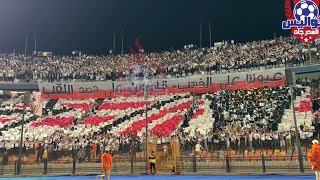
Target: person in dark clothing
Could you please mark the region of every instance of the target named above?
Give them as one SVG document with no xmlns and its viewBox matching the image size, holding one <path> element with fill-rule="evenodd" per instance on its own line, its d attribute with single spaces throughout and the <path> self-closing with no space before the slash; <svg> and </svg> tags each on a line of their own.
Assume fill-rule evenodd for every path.
<svg viewBox="0 0 320 180">
<path fill-rule="evenodd" d="M 149 157 L 150 171 L 151 174 L 155 174 L 156 172 L 156 154 L 155 156 L 154 151 L 152 151 Z"/>
<path fill-rule="evenodd" d="M 101 150 L 100 143 L 97 143 L 97 153 L 95 153 L 99 156 L 101 154 Z"/>
<path fill-rule="evenodd" d="M 8 157 L 9 159 L 8 153 L 6 150 L 3 155 L 2 163 L 1 170 L 0 176 L 1 175 L 3 175 L 3 171 L 4 167 L 8 165 Z"/>
<path fill-rule="evenodd" d="M 173 165 L 172 171 L 172 175 L 175 175 L 176 173 L 175 165 L 174 167 Z"/>
<path fill-rule="evenodd" d="M 38 150 L 36 161 L 37 165 L 39 162 L 39 158 L 42 163 L 43 158 L 44 148 L 42 144 L 40 144 L 37 150 Z"/>
<path fill-rule="evenodd" d="M 87 156 L 88 162 L 90 161 L 91 153 L 90 154 L 91 147 L 91 143 L 87 144 L 85 147 L 85 151 Z"/>
<path fill-rule="evenodd" d="M 238 146 L 239 150 L 239 152 L 241 155 L 244 154 L 245 149 L 246 147 L 246 143 L 247 141 L 245 137 L 243 136 L 241 136 L 240 139 Z"/>
<path fill-rule="evenodd" d="M 47 171 L 48 167 L 47 169 L 48 159 L 48 148 L 47 146 L 43 154 L 44 171 L 44 174 L 47 174 Z"/>
</svg>

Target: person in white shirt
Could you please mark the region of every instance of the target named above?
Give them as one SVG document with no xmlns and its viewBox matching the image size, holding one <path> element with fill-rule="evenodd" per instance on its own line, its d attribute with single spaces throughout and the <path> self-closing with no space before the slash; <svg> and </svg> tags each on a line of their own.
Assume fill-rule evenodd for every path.
<svg viewBox="0 0 320 180">
<path fill-rule="evenodd" d="M 162 136 L 161 139 L 161 144 L 167 143 L 166 142 L 166 140 L 164 136 Z"/>
<path fill-rule="evenodd" d="M 273 150 L 272 142 L 273 144 L 272 134 L 273 133 L 270 132 L 266 133 L 266 149 L 269 150 Z"/>
<path fill-rule="evenodd" d="M 182 148 L 185 144 L 185 138 L 180 134 L 179 137 L 181 146 Z"/>
<path fill-rule="evenodd" d="M 203 140 L 204 148 L 207 152 L 208 150 L 208 136 L 206 134 L 203 136 Z M 199 139 L 200 139 L 200 138 L 199 137 Z"/>
<path fill-rule="evenodd" d="M 265 149 L 265 146 L 266 142 L 265 144 L 266 140 L 266 136 L 265 133 L 262 133 L 260 139 L 261 148 L 264 149 Z"/>
<path fill-rule="evenodd" d="M 272 132 L 271 136 L 272 134 L 272 140 L 273 138 L 272 142 L 273 140 L 272 144 L 273 150 L 278 149 L 279 149 L 279 143 L 280 145 L 279 139 L 279 135 L 277 131 L 276 131 Z"/>
<path fill-rule="evenodd" d="M 285 142 L 286 148 L 290 149 L 291 147 L 292 149 L 292 144 L 291 140 L 292 136 L 291 137 L 291 132 L 287 132 L 285 138 Z"/>
<path fill-rule="evenodd" d="M 213 149 L 214 151 L 219 150 L 219 146 L 220 148 L 219 144 L 220 144 L 218 133 L 214 133 L 213 136 Z"/>
<path fill-rule="evenodd" d="M 163 147 L 162 146 L 163 152 L 163 154 L 164 158 L 167 158 L 168 154 L 168 147 L 165 143 Z"/>
<path fill-rule="evenodd" d="M 208 136 L 208 150 L 211 151 L 213 150 L 213 146 L 212 142 L 213 138 L 212 132 L 210 132 Z"/>
<path fill-rule="evenodd" d="M 198 142 L 195 146 L 195 152 L 196 156 L 200 156 L 201 152 L 201 150 L 205 149 L 201 146 L 200 142 Z"/>
<path fill-rule="evenodd" d="M 157 138 L 157 145 L 161 145 L 161 137 L 159 135 Z"/>
<path fill-rule="evenodd" d="M 250 151 L 254 151 L 253 144 L 252 146 L 253 138 L 253 133 L 251 132 L 250 131 L 248 135 L 248 139 L 249 147 Z"/>
<path fill-rule="evenodd" d="M 253 135 L 253 146 L 254 150 L 260 149 L 261 148 L 260 143 L 261 145 L 260 141 L 260 137 L 261 138 L 260 134 L 256 131 Z"/>
<path fill-rule="evenodd" d="M 299 134 L 301 142 L 301 146 L 304 147 L 308 146 L 307 145 L 307 134 L 305 130 L 304 131 L 304 127 L 302 124 L 299 129 Z"/>
<path fill-rule="evenodd" d="M 225 150 L 226 148 L 226 143 L 225 139 L 226 141 L 225 134 L 226 133 L 222 132 L 219 134 L 219 141 L 220 139 L 219 144 L 219 152 L 221 149 Z"/>
<path fill-rule="evenodd" d="M 283 133 L 279 133 L 280 143 L 280 151 L 285 145 L 285 134 Z"/>
</svg>

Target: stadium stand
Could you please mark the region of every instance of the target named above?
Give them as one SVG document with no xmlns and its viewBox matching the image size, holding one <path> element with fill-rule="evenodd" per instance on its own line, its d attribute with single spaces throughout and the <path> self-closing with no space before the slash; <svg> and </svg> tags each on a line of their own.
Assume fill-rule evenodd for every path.
<svg viewBox="0 0 320 180">
<path fill-rule="evenodd" d="M 295 42 L 295 37 L 281 37 L 268 40 L 256 41 L 240 44 L 233 43 L 225 41 L 212 48 L 198 48 L 192 45 L 186 46 L 183 50 L 167 51 L 159 53 L 148 53 L 144 55 L 143 60 L 141 60 L 140 54 L 131 55 L 129 54 L 101 56 L 86 55 L 76 56 L 54 56 L 50 61 L 36 60 L 31 57 L 26 58 L 22 55 L 8 54 L 1 54 L 0 59 L 0 80 L 7 82 L 56 82 L 95 81 L 118 80 L 123 80 L 127 78 L 129 69 L 139 60 L 146 64 L 149 68 L 154 77 L 161 78 L 185 77 L 197 74 L 213 74 L 254 69 L 259 69 L 275 67 L 294 66 L 304 64 L 308 59 L 303 51 L 303 45 Z"/>
<path fill-rule="evenodd" d="M 173 164 L 170 156 L 175 156 L 178 147 L 184 162 L 192 162 L 192 157 L 198 158 L 203 167 L 210 167 L 212 162 L 224 162 L 230 155 L 230 160 L 243 161 L 257 161 L 262 157 L 269 161 L 293 159 L 297 157 L 297 145 L 294 131 L 292 109 L 296 112 L 299 129 L 299 135 L 304 157 L 310 145 L 310 141 L 320 136 L 319 80 L 297 79 L 292 102 L 289 87 L 284 86 L 251 88 L 194 94 L 189 92 L 155 95 L 150 94 L 147 100 L 142 96 L 118 97 L 102 99 L 96 98 L 68 99 L 60 98 L 56 99 L 44 98 L 42 105 L 42 115 L 37 115 L 33 112 L 34 108 L 30 105 L 25 106 L 21 95 L 11 95 L 4 92 L 0 97 L 0 152 L 8 152 L 11 165 L 16 163 L 19 147 L 19 141 L 23 116 L 25 122 L 24 127 L 23 164 L 34 164 L 40 162 L 44 149 L 48 149 L 49 161 L 53 163 L 70 163 L 75 161 L 75 155 L 80 164 L 99 162 L 99 158 L 105 148 L 109 147 L 116 160 L 141 160 L 146 153 L 145 144 L 146 120 L 148 124 L 150 136 L 155 138 L 159 164 L 166 164 L 167 169 Z M 276 39 L 238 44 L 223 42 L 214 48 L 205 48 L 201 49 L 191 46 L 187 46 L 182 50 L 145 54 L 146 63 L 157 78 L 171 78 L 191 76 L 198 74 L 211 74 L 239 72 L 258 69 L 292 66 L 298 66 L 307 60 L 301 44 L 295 43 L 292 37 L 281 37 Z M 125 80 L 127 75 L 124 70 L 129 68 L 133 57 L 127 54 L 103 56 L 74 56 L 54 57 L 49 61 L 34 61 L 30 58 L 13 55 L 1 55 L 0 68 L 1 66 L 0 80 L 8 83 L 35 82 L 82 82 L 118 80 Z M 31 101 L 35 101 L 36 97 L 31 97 Z M 75 153 L 83 152 L 84 156 Z"/>
<path fill-rule="evenodd" d="M 238 155 L 248 151 L 253 152 L 264 149 L 273 151 L 293 148 L 294 142 L 292 123 L 292 118 L 290 96 L 286 87 L 279 87 L 269 88 L 265 87 L 259 89 L 224 91 L 212 94 L 197 95 L 183 94 L 176 95 L 172 94 L 150 97 L 148 102 L 142 97 L 134 97 L 128 98 L 120 97 L 109 100 L 90 99 L 80 100 L 67 100 L 63 99 L 46 101 L 43 105 L 43 117 L 34 117 L 29 107 L 25 109 L 26 116 L 25 149 L 34 149 L 35 144 L 39 143 L 55 152 L 66 152 L 70 153 L 72 149 L 81 149 L 93 144 L 99 144 L 100 148 L 108 146 L 117 154 L 129 151 L 132 142 L 139 144 L 138 153 L 143 151 L 145 121 L 146 115 L 144 110 L 147 103 L 149 131 L 158 137 L 160 144 L 170 142 L 170 137 L 178 135 L 184 154 L 189 156 L 194 146 L 198 143 L 208 152 L 220 151 L 230 149 L 235 151 Z M 22 106 L 20 96 L 2 100 L 4 101 L 1 106 L 5 114 L 1 120 L 2 131 L 1 142 L 2 146 L 9 150 L 16 148 L 19 137 Z M 304 146 L 307 147 L 309 140 L 319 133 L 314 128 L 315 116 L 312 115 L 310 87 L 301 85 L 294 89 L 295 99 L 294 103 L 298 124 L 300 128 L 300 136 Z"/>
</svg>

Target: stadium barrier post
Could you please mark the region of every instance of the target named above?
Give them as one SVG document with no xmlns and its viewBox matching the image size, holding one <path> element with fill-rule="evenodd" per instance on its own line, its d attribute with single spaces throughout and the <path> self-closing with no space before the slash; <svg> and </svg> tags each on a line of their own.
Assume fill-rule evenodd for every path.
<svg viewBox="0 0 320 180">
<path fill-rule="evenodd" d="M 133 174 L 133 167 L 134 155 L 134 151 L 132 151 L 131 156 L 131 174 Z"/>
<path fill-rule="evenodd" d="M 21 134 L 19 146 L 19 152 L 17 166 L 17 175 L 20 175 L 21 171 L 21 162 L 22 164 L 21 160 L 22 161 L 21 157 L 22 159 L 22 148 L 23 134 L 23 130 L 24 132 L 23 128 L 25 113 L 24 114 L 25 109 L 25 105 L 24 103 L 23 110 L 22 122 L 21 129 Z"/>
<path fill-rule="evenodd" d="M 196 161 L 196 157 L 195 150 L 194 148 L 193 159 L 193 172 L 197 172 Z"/>
<path fill-rule="evenodd" d="M 145 94 L 144 92 L 145 100 L 145 115 L 146 123 L 145 121 L 146 125 L 146 141 L 145 139 L 146 145 L 145 143 L 146 151 L 145 149 L 146 153 L 146 160 L 145 158 L 146 166 L 146 173 L 148 176 L 149 172 L 149 162 L 148 145 L 149 141 L 148 140 L 148 100 L 149 86 L 148 84 L 145 88 Z"/>
<path fill-rule="evenodd" d="M 25 92 L 23 98 L 23 107 L 22 118 L 20 139 L 19 146 L 19 153 L 17 167 L 17 175 L 20 175 L 21 171 L 22 154 L 23 137 L 24 131 L 24 127 L 25 119 L 24 121 L 25 115 L 25 108 L 26 104 L 29 104 L 30 102 L 30 92 Z"/>
<path fill-rule="evenodd" d="M 266 171 L 265 158 L 264 153 L 262 153 L 262 170 L 264 174 Z"/>
<path fill-rule="evenodd" d="M 294 123 L 295 131 L 295 135 L 298 153 L 299 162 L 300 172 L 303 173 L 304 173 L 303 160 L 302 155 L 302 151 L 300 141 L 299 131 L 298 130 L 296 117 L 294 103 L 294 98 L 293 87 L 294 86 L 290 85 L 291 101 L 292 108 L 293 112 Z"/>
<path fill-rule="evenodd" d="M 73 164 L 72 170 L 72 174 L 75 174 L 76 172 L 76 156 L 75 152 L 76 152 L 74 148 L 72 148 Z"/>
<path fill-rule="evenodd" d="M 43 160 L 44 166 L 44 173 L 42 174 L 47 174 L 48 170 L 48 160 L 46 159 Z"/>
<path fill-rule="evenodd" d="M 17 159 L 14 163 L 14 175 L 17 175 Z"/>
<path fill-rule="evenodd" d="M 308 53 L 310 62 L 310 66 L 312 63 L 312 55 L 310 47 L 310 44 L 308 44 Z"/>
<path fill-rule="evenodd" d="M 230 173 L 230 158 L 228 153 L 226 156 L 226 167 L 227 173 Z"/>
</svg>

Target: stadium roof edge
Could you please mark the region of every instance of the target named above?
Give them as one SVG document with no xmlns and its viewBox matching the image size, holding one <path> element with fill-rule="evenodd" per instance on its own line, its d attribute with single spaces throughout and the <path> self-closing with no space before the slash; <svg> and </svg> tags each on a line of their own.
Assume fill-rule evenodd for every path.
<svg viewBox="0 0 320 180">
<path fill-rule="evenodd" d="M 12 84 L 4 83 L 2 84 L 1 82 L 0 86 L 0 90 L 9 90 L 14 91 L 12 90 L 17 91 L 30 91 L 39 90 L 39 84 L 37 83 L 33 83 L 17 84 Z"/>
<path fill-rule="evenodd" d="M 316 64 L 314 65 L 305 66 L 301 67 L 297 67 L 293 68 L 293 71 L 297 74 L 311 73 L 316 72 L 320 72 L 320 64 Z"/>
</svg>

